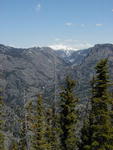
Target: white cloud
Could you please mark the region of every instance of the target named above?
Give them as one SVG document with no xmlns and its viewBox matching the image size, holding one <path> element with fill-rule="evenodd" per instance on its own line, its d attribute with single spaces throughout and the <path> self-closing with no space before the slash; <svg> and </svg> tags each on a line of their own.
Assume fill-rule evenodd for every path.
<svg viewBox="0 0 113 150">
<path fill-rule="evenodd" d="M 93 45 L 87 42 L 85 43 L 80 43 L 66 44 L 62 43 L 64 44 L 59 43 L 61 44 L 57 44 L 49 45 L 49 47 L 55 50 L 61 50 L 59 49 L 70 50 L 76 50 L 85 49 L 93 46 Z"/>
<path fill-rule="evenodd" d="M 63 44 L 56 44 L 54 45 L 50 45 L 49 47 L 55 50 L 60 50 L 61 49 L 68 50 L 73 49 L 73 48 Z"/>
<path fill-rule="evenodd" d="M 103 26 L 103 24 L 96 24 L 97 27 L 99 27 Z"/>
<path fill-rule="evenodd" d="M 41 3 L 37 4 L 36 9 L 38 11 L 42 10 L 41 9 L 41 4 L 39 4 Z"/>
<path fill-rule="evenodd" d="M 70 22 L 66 22 L 65 25 L 68 26 L 72 26 L 74 24 Z"/>
<path fill-rule="evenodd" d="M 71 39 L 63 39 L 63 40 L 60 38 L 55 38 L 54 42 L 55 41 L 57 43 L 61 42 L 65 44 L 66 43 L 74 43 L 79 41 L 74 39 L 69 38 Z"/>
<path fill-rule="evenodd" d="M 85 27 L 85 24 L 84 23 L 80 24 L 76 24 L 71 22 L 66 22 L 65 25 L 68 26 L 74 26 Z"/>
<path fill-rule="evenodd" d="M 112 11 L 113 13 L 113 8 Z"/>
</svg>

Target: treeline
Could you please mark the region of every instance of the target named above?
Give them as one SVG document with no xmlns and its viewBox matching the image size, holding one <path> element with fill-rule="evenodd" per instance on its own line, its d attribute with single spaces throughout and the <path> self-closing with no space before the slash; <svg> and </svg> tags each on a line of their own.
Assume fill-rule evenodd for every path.
<svg viewBox="0 0 113 150">
<path fill-rule="evenodd" d="M 64 86 L 61 90 L 60 95 L 59 94 L 60 100 L 59 107 L 56 111 L 55 105 L 54 107 L 49 107 L 45 108 L 44 106 L 42 94 L 37 96 L 37 100 L 30 102 L 25 106 L 24 111 L 23 118 L 20 123 L 21 127 L 19 134 L 19 139 L 13 142 L 9 149 L 12 150 L 113 150 L 113 100 L 112 95 L 109 91 L 109 87 L 112 85 L 109 79 L 108 64 L 108 59 L 104 59 L 97 63 L 95 69 L 96 73 L 91 82 L 91 97 L 89 100 L 89 106 L 91 107 L 86 108 L 89 110 L 85 118 L 83 118 L 83 126 L 81 127 L 81 131 L 79 135 L 77 131 L 78 129 L 77 125 L 79 116 L 76 107 L 79 100 L 74 93 L 75 81 L 68 77 L 66 78 Z M 0 124 L 0 150 L 5 150 L 5 136 L 3 130 L 4 126 L 3 115 L 4 117 L 3 110 L 3 106 L 4 104 L 1 97 L 0 99 L 0 119 L 1 117 Z"/>
</svg>

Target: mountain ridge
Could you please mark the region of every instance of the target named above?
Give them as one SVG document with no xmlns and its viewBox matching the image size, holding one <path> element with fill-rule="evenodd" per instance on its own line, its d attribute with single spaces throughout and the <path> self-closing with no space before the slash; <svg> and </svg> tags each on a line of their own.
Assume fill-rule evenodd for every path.
<svg viewBox="0 0 113 150">
<path fill-rule="evenodd" d="M 50 95 L 54 96 L 54 84 L 56 84 L 58 89 L 60 88 L 58 88 L 63 81 L 66 75 L 68 74 L 72 74 L 73 78 L 78 81 L 77 82 L 77 91 L 78 95 L 81 95 L 81 90 L 82 84 L 89 84 L 89 80 L 91 77 L 93 73 L 93 69 L 95 65 L 100 59 L 108 57 L 110 64 L 111 68 L 112 67 L 113 57 L 112 59 L 113 51 L 113 44 L 97 44 L 93 47 L 84 50 L 72 51 L 69 56 L 64 53 L 66 52 L 61 50 L 59 51 L 55 51 L 48 47 L 36 47 L 24 49 L 15 48 L 7 46 L 0 44 L 0 83 L 1 88 L 4 90 L 4 95 L 6 102 L 13 104 L 14 103 L 22 103 L 23 99 L 23 93 L 25 89 L 27 94 L 26 99 L 31 99 L 35 97 L 35 95 L 39 92 L 44 93 L 45 97 L 50 97 Z M 56 72 L 56 77 L 57 75 L 56 82 L 58 83 L 54 83 L 55 81 L 55 70 Z M 52 97 L 50 98 L 51 100 L 49 101 L 52 101 Z M 112 73 L 112 70 L 109 71 Z M 87 83 L 85 81 L 86 79 Z"/>
</svg>

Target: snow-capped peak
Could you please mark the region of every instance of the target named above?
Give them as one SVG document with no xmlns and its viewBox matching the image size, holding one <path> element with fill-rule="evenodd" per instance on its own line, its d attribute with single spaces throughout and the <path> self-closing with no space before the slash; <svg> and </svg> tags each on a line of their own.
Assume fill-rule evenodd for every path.
<svg viewBox="0 0 113 150">
<path fill-rule="evenodd" d="M 66 51 L 76 50 L 78 49 L 75 49 L 72 47 L 65 45 L 61 44 L 57 44 L 55 45 L 50 45 L 49 47 L 55 50 L 62 50 L 62 49 Z"/>
</svg>

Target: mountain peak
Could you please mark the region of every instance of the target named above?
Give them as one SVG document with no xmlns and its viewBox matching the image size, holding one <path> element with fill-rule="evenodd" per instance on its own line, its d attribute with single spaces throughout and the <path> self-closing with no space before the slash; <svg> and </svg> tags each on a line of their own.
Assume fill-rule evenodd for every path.
<svg viewBox="0 0 113 150">
<path fill-rule="evenodd" d="M 113 44 L 107 43 L 103 44 L 97 44 L 93 47 L 109 47 L 113 46 Z"/>
</svg>

